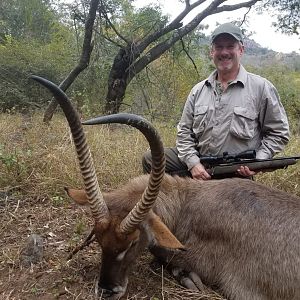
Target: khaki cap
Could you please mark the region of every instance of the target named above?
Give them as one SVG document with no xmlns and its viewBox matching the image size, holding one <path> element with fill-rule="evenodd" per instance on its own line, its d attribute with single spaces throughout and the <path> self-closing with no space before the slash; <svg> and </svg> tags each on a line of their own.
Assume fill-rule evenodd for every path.
<svg viewBox="0 0 300 300">
<path fill-rule="evenodd" d="M 216 38 L 217 37 L 222 34 L 229 34 L 235 38 L 236 40 L 241 42 L 242 44 L 243 42 L 243 36 L 242 32 L 240 28 L 231 23 L 226 23 L 221 25 L 215 29 L 211 36 L 211 42 L 213 43 Z"/>
</svg>

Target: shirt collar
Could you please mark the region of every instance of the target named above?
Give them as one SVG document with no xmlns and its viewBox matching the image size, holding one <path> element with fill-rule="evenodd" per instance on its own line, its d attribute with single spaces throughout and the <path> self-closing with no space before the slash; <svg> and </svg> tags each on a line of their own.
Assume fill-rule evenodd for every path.
<svg viewBox="0 0 300 300">
<path fill-rule="evenodd" d="M 230 83 L 236 83 L 240 82 L 244 87 L 247 79 L 247 72 L 243 66 L 241 65 L 240 64 L 239 72 L 235 80 L 234 80 Z M 216 78 L 217 70 L 214 70 L 209 76 L 205 82 L 206 85 L 209 85 L 214 86 L 214 85 Z"/>
</svg>

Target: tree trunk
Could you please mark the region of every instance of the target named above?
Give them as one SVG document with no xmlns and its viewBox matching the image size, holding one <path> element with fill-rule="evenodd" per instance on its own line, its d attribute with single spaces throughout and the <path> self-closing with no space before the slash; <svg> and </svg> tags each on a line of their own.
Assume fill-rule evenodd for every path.
<svg viewBox="0 0 300 300">
<path fill-rule="evenodd" d="M 60 85 L 60 88 L 65 92 L 68 88 L 74 81 L 77 77 L 89 64 L 91 54 L 93 47 L 92 39 L 93 29 L 95 19 L 98 5 L 100 0 L 91 0 L 89 12 L 85 25 L 85 34 L 83 43 L 81 56 L 79 62 L 64 80 Z M 56 108 L 58 104 L 56 100 L 52 98 L 52 100 L 46 109 L 43 118 L 43 122 L 48 123 L 51 121 L 53 115 Z"/>
<path fill-rule="evenodd" d="M 130 45 L 120 49 L 114 60 L 113 64 L 110 71 L 108 82 L 108 91 L 106 97 L 106 102 L 105 107 L 103 113 L 107 114 L 111 114 L 118 113 L 124 97 L 125 95 L 126 89 L 129 83 L 129 76 L 130 62 L 131 64 L 130 57 Z"/>
</svg>

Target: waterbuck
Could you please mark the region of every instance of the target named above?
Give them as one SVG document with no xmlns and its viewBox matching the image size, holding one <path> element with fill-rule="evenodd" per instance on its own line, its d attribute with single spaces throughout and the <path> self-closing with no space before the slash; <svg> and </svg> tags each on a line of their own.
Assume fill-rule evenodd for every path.
<svg viewBox="0 0 300 300">
<path fill-rule="evenodd" d="M 300 198 L 249 180 L 236 178 L 220 180 L 198 181 L 188 178 L 172 177 L 164 174 L 164 155 L 162 143 L 156 130 L 145 120 L 137 116 L 124 114 L 101 117 L 84 123 L 89 124 L 118 122 L 134 126 L 143 132 L 149 143 L 153 159 L 152 171 L 150 175 L 143 175 L 133 179 L 121 188 L 108 193 L 101 193 L 98 184 L 93 163 L 79 117 L 67 97 L 55 84 L 34 75 L 33 78 L 49 89 L 61 106 L 69 123 L 73 137 L 85 186 L 85 190 L 67 189 L 67 193 L 79 204 L 89 204 L 95 223 L 91 236 L 95 236 L 102 249 L 102 257 L 99 284 L 103 298 L 112 300 L 121 298 L 126 292 L 130 268 L 145 246 L 169 269 L 184 286 L 194 289 L 202 289 L 202 283 L 215 287 L 228 299 L 241 300 L 285 300 L 300 299 Z"/>
</svg>

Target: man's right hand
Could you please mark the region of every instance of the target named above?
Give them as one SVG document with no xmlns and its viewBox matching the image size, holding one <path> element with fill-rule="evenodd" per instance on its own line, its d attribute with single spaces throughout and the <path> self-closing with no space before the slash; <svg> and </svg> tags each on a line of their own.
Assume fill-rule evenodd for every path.
<svg viewBox="0 0 300 300">
<path fill-rule="evenodd" d="M 204 167 L 200 162 L 199 164 L 195 165 L 190 171 L 192 175 L 193 179 L 202 180 L 207 180 L 211 179 L 211 177 L 207 172 Z"/>
</svg>

